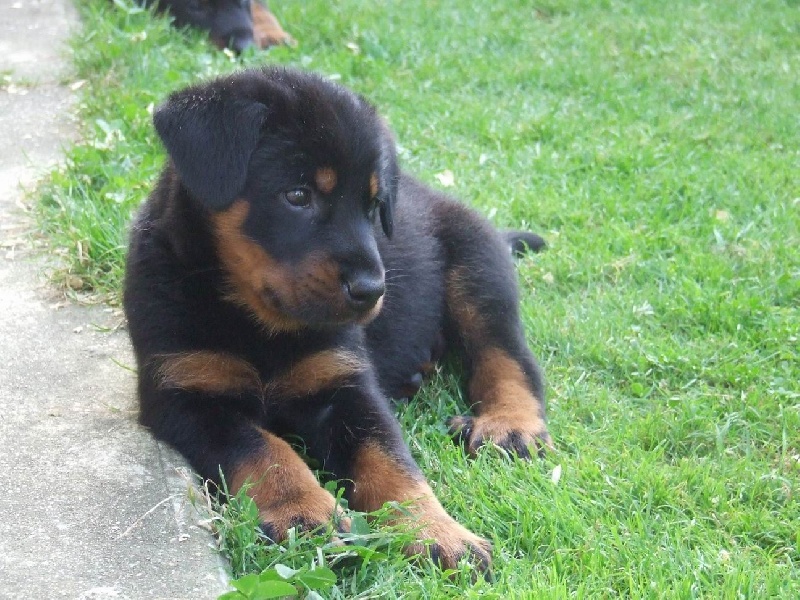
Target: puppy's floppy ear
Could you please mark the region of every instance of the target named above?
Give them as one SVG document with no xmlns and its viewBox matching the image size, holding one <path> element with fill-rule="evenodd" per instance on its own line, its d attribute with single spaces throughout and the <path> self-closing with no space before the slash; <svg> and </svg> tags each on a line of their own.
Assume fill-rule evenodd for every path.
<svg viewBox="0 0 800 600">
<path fill-rule="evenodd" d="M 252 100 L 225 95 L 215 90 L 194 88 L 172 94 L 167 101 L 155 111 L 153 119 L 155 127 L 173 162 L 182 182 L 192 195 L 213 210 L 221 210 L 229 206 L 242 191 L 245 185 L 250 158 L 258 143 L 261 133 L 261 128 L 268 111 L 266 106 Z"/>
<path fill-rule="evenodd" d="M 381 154 L 379 160 L 379 168 L 380 190 L 379 197 L 380 201 L 379 212 L 382 228 L 386 236 L 391 238 L 393 231 L 393 211 L 397 197 L 399 174 L 399 168 L 397 164 L 394 139 L 386 124 L 381 120 Z"/>
</svg>

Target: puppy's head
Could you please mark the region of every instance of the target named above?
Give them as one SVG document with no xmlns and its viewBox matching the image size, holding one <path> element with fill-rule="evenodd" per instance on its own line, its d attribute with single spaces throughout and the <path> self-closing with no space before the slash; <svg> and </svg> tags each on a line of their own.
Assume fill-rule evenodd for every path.
<svg viewBox="0 0 800 600">
<path fill-rule="evenodd" d="M 227 47 L 235 51 L 240 52 L 254 43 L 253 24 L 251 9 L 251 0 L 158 0 L 158 4 L 161 9 L 168 10 L 175 20 L 175 24 L 179 26 L 191 26 L 206 30 L 214 43 L 221 48 Z"/>
<path fill-rule="evenodd" d="M 173 94 L 155 113 L 154 122 L 184 188 L 211 223 L 220 263 L 230 281 L 230 297 L 252 311 L 266 325 L 275 331 L 368 322 L 379 312 L 384 292 L 384 271 L 376 237 L 392 233 L 392 210 L 396 195 L 398 174 L 393 139 L 374 109 L 363 98 L 318 76 L 280 69 L 252 70 Z"/>
</svg>

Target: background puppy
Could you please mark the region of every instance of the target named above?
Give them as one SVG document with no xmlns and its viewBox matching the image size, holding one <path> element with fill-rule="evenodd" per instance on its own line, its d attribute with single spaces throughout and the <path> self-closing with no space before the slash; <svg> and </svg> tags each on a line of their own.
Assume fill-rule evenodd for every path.
<svg viewBox="0 0 800 600">
<path fill-rule="evenodd" d="M 467 553 L 486 569 L 491 560 L 489 543 L 456 523 L 442 508 L 410 454 L 386 398 L 413 394 L 446 345 L 462 354 L 468 374 L 468 395 L 476 415 L 454 417 L 450 428 L 472 454 L 488 440 L 523 457 L 549 446 L 540 372 L 527 347 L 519 319 L 516 282 L 507 242 L 537 245 L 540 239 L 522 234 L 504 237 L 474 212 L 398 171 L 392 137 L 374 109 L 363 98 L 318 76 L 275 68 L 247 71 L 173 94 L 154 114 L 155 126 L 169 153 L 169 163 L 134 224 L 128 258 L 124 302 L 137 359 L 141 422 L 184 454 L 201 476 L 218 482 L 221 468 L 233 493 L 248 481 L 266 532 L 278 541 L 291 526 L 317 527 L 337 513 L 335 498 L 320 486 L 306 464 L 283 439 L 289 435 L 303 438 L 308 454 L 341 481 L 351 508 L 371 512 L 389 501 L 410 502 L 411 516 L 397 514 L 418 528 L 419 540 L 434 540 L 430 553 L 443 567 L 452 567 Z M 407 549 L 411 555 L 424 550 L 420 542 Z"/>
<path fill-rule="evenodd" d="M 220 48 L 228 47 L 236 52 L 240 52 L 253 45 L 263 48 L 273 45 L 294 43 L 292 38 L 284 31 L 275 17 L 269 10 L 267 4 L 258 0 L 139 0 L 144 5 L 155 5 L 161 10 L 169 12 L 173 17 L 177 26 L 191 26 L 207 30 L 212 41 Z"/>
</svg>

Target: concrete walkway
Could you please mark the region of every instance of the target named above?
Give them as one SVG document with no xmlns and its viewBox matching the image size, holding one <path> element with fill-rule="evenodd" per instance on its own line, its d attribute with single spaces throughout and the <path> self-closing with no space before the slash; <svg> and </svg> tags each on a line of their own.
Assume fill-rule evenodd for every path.
<svg viewBox="0 0 800 600">
<path fill-rule="evenodd" d="M 32 225 L 24 213 L 23 190 L 60 158 L 62 148 L 75 138 L 65 37 L 78 26 L 76 13 L 68 0 L 1 0 L 0 7 L 0 131 L 0 476 L 4 485 L 3 514 L 0 524 L 0 598 L 148 599 L 153 598 L 214 598 L 225 589 L 223 566 L 209 533 L 196 525 L 201 516 L 186 503 L 187 482 L 180 474 L 181 460 L 136 424 L 133 375 L 117 364 L 134 364 L 120 315 L 105 307 L 86 308 L 67 304 L 47 283 L 42 264 L 29 242 Z"/>
</svg>

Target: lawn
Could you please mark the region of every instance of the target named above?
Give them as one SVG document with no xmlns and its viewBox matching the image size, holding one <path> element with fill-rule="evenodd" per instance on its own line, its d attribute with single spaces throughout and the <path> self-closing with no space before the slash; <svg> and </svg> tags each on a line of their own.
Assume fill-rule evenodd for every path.
<svg viewBox="0 0 800 600">
<path fill-rule="evenodd" d="M 445 417 L 464 411 L 464 397 L 451 370 L 445 369 L 409 404 L 397 408 L 411 448 L 442 502 L 461 523 L 495 543 L 494 582 L 471 582 L 468 567 L 451 577 L 401 559 L 396 547 L 404 534 L 378 531 L 361 539 L 381 552 L 337 569 L 338 583 L 324 594 L 332 597 L 661 598 L 800 598 L 800 102 L 800 4 L 795 0 L 603 0 L 504 1 L 414 0 L 399 2 L 273 0 L 272 7 L 299 45 L 235 58 L 212 49 L 200 34 L 175 32 L 164 20 L 132 8 L 130 0 L 80 2 L 86 29 L 73 41 L 84 142 L 69 151 L 69 163 L 42 188 L 39 215 L 66 267 L 64 281 L 79 292 L 118 301 L 128 222 L 159 172 L 164 155 L 150 122 L 151 108 L 180 86 L 248 65 L 284 63 L 320 71 L 361 92 L 377 104 L 396 132 L 404 168 L 466 200 L 498 225 L 531 228 L 548 239 L 549 250 L 519 262 L 524 322 L 531 347 L 548 375 L 550 429 L 558 451 L 532 464 L 503 457 L 490 449 L 471 461 L 446 437 Z M 277 564 L 297 566 L 320 560 L 313 540 L 296 540 L 277 549 L 256 542 L 246 502 L 236 502 L 218 520 L 235 577 Z M 335 562 L 335 549 L 323 547 L 322 562 Z"/>
</svg>

